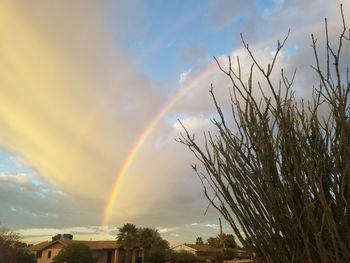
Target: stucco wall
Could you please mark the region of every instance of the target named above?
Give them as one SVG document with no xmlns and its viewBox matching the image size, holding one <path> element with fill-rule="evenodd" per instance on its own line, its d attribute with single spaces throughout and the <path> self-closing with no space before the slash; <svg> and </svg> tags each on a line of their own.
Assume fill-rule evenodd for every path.
<svg viewBox="0 0 350 263">
<path fill-rule="evenodd" d="M 52 263 L 53 258 L 58 255 L 58 254 L 61 250 L 64 247 L 60 244 L 55 244 L 43 250 L 40 258 L 37 258 L 37 263 Z M 108 257 L 108 251 L 111 251 L 111 263 L 118 263 L 116 262 L 115 261 L 115 253 L 117 253 L 113 250 L 93 250 L 92 253 L 93 258 L 96 259 L 96 263 L 107 263 Z M 50 258 L 49 256 L 49 252 L 51 252 Z"/>
<path fill-rule="evenodd" d="M 37 263 L 51 263 L 53 258 L 58 255 L 58 254 L 61 249 L 62 248 L 55 248 L 51 247 L 48 249 L 46 249 L 42 251 L 42 257 L 37 259 Z M 49 253 L 49 251 L 51 251 L 51 255 L 50 258 L 48 257 Z"/>
</svg>

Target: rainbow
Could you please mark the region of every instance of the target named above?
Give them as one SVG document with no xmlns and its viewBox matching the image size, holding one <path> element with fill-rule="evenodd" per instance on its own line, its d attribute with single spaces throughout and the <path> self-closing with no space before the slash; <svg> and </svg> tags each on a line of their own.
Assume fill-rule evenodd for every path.
<svg viewBox="0 0 350 263">
<path fill-rule="evenodd" d="M 109 223 L 109 219 L 111 215 L 118 192 L 123 180 L 127 173 L 131 165 L 135 159 L 140 148 L 152 132 L 153 130 L 178 101 L 182 99 L 189 91 L 198 86 L 202 80 L 208 77 L 212 74 L 218 70 L 216 63 L 213 63 L 209 66 L 208 66 L 194 76 L 184 87 L 180 88 L 178 92 L 165 104 L 161 110 L 152 120 L 149 125 L 145 128 L 131 148 L 120 170 L 116 177 L 113 188 L 107 200 L 107 204 L 104 211 L 100 226 L 105 226 Z M 304 33 L 316 31 L 317 27 L 319 27 L 319 23 L 315 23 L 307 27 L 301 28 L 294 31 L 293 35 L 295 36 Z M 268 43 L 275 42 L 275 39 L 278 39 L 277 35 L 281 34 L 277 34 L 269 38 L 269 40 L 259 42 L 249 47 L 253 48 L 257 48 L 265 45 Z M 328 26 L 332 26 L 336 23 L 333 23 Z"/>
<path fill-rule="evenodd" d="M 147 127 L 143 130 L 138 138 L 129 151 L 125 160 L 117 176 L 112 190 L 109 196 L 107 204 L 104 210 L 101 226 L 104 226 L 108 224 L 120 186 L 131 165 L 135 159 L 140 148 L 152 132 L 153 130 L 172 108 L 175 104 L 179 101 L 192 89 L 197 86 L 204 79 L 209 76 L 217 70 L 216 64 L 213 64 L 205 68 L 194 76 L 184 87 L 180 88 L 178 92 L 165 104 L 161 110 L 151 121 Z"/>
</svg>

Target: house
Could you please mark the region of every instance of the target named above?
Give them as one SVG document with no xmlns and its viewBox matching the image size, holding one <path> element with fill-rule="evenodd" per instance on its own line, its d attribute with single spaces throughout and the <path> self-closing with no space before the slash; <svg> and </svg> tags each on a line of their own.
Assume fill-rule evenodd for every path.
<svg viewBox="0 0 350 263">
<path fill-rule="evenodd" d="M 185 243 L 171 248 L 176 251 L 186 251 L 192 253 L 196 255 L 207 255 L 217 253 L 221 251 L 221 249 L 220 248 L 216 248 L 206 244 L 199 245 L 195 244 L 189 244 Z"/>
<path fill-rule="evenodd" d="M 122 246 L 115 241 L 93 241 L 71 240 L 57 240 L 50 242 L 46 241 L 30 247 L 30 249 L 36 256 L 37 263 L 51 263 L 54 257 L 58 255 L 61 250 L 70 244 L 81 244 L 85 245 L 90 248 L 91 251 L 96 263 L 124 263 L 126 251 Z M 135 248 L 132 252 L 132 263 L 143 262 L 143 249 Z"/>
</svg>

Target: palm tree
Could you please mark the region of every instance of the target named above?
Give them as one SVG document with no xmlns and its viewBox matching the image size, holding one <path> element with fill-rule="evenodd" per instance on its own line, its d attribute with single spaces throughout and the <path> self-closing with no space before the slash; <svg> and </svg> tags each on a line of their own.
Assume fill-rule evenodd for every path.
<svg viewBox="0 0 350 263">
<path fill-rule="evenodd" d="M 119 232 L 117 235 L 117 241 L 121 243 L 121 245 L 125 248 L 126 252 L 126 262 L 129 263 L 131 262 L 131 252 L 137 244 L 138 236 L 138 232 L 136 226 L 136 225 L 129 223 L 123 225 L 123 227 L 119 228 L 118 227 Z"/>
</svg>

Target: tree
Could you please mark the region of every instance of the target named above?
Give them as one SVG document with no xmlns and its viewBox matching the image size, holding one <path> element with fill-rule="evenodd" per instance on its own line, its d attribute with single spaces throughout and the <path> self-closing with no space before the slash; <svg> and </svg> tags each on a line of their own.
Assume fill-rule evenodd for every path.
<svg viewBox="0 0 350 263">
<path fill-rule="evenodd" d="M 223 235 L 219 234 L 215 237 L 209 237 L 207 240 L 208 245 L 218 248 L 223 248 L 221 247 L 228 248 L 236 248 L 238 247 L 237 244 L 235 240 L 235 236 L 232 234 L 226 234 L 225 233 L 221 234 Z"/>
<path fill-rule="evenodd" d="M 10 263 L 14 262 L 23 263 L 34 263 L 34 255 L 28 250 L 27 245 L 21 241 L 21 237 L 18 233 L 14 232 L 3 226 L 0 226 L 0 263 Z"/>
<path fill-rule="evenodd" d="M 70 234 L 64 233 L 66 234 L 61 235 L 63 234 L 56 234 L 56 235 L 52 237 L 52 241 L 61 240 L 73 240 L 73 236 L 74 235 Z"/>
<path fill-rule="evenodd" d="M 52 236 L 52 241 L 54 241 L 61 240 L 62 236 L 61 234 L 55 234 L 57 235 Z"/>
<path fill-rule="evenodd" d="M 68 245 L 66 245 L 68 246 L 61 250 L 57 256 L 53 258 L 53 263 L 93 263 L 94 261 L 91 250 L 86 245 L 73 243 Z"/>
<path fill-rule="evenodd" d="M 157 229 L 154 229 L 146 227 L 142 228 L 138 228 L 133 224 L 128 223 L 123 225 L 123 227 L 119 228 L 119 232 L 117 235 L 117 240 L 125 247 L 126 251 L 126 259 L 129 263 L 131 259 L 131 251 L 136 247 L 144 249 L 144 262 L 164 262 L 166 254 L 169 249 L 169 243 L 161 237 Z"/>
<path fill-rule="evenodd" d="M 196 244 L 199 245 L 203 245 L 204 243 L 202 237 L 197 237 L 196 240 Z"/>
<path fill-rule="evenodd" d="M 34 263 L 35 261 L 35 255 L 26 247 L 18 249 L 17 250 L 17 263 Z"/>
<path fill-rule="evenodd" d="M 131 262 L 131 252 L 133 248 L 137 245 L 138 237 L 138 235 L 136 225 L 129 223 L 123 225 L 123 227 L 119 228 L 119 232 L 117 235 L 117 241 L 119 242 L 125 247 L 126 251 L 126 257 L 127 263 Z"/>
<path fill-rule="evenodd" d="M 207 244 L 211 246 L 216 248 L 220 248 L 221 247 L 220 244 L 220 240 L 216 237 L 209 237 L 207 240 Z"/>
<path fill-rule="evenodd" d="M 142 248 L 144 249 L 144 258 L 145 262 L 164 262 L 164 259 L 166 255 L 166 253 L 169 248 L 169 243 L 161 237 L 159 233 L 156 229 L 148 228 L 138 228 L 137 231 L 137 245 Z"/>
<path fill-rule="evenodd" d="M 242 42 L 252 61 L 248 78 L 244 79 L 239 59 L 237 57 L 237 67 L 233 67 L 229 56 L 227 69 L 217 60 L 218 67 L 232 83 L 231 100 L 232 115 L 230 120 L 218 103 L 212 87 L 210 91 L 219 118 L 212 120 L 218 134 L 206 133 L 203 147 L 185 127 L 179 141 L 188 147 L 200 163 L 192 166 L 204 186 L 204 193 L 211 205 L 219 211 L 231 226 L 235 234 L 247 250 L 256 253 L 257 262 L 350 262 L 350 146 L 349 67 L 342 67 L 343 48 L 349 39 L 341 5 L 342 30 L 339 36 L 337 46 L 331 45 L 326 21 L 326 51 L 323 60 L 316 44 L 317 40 L 312 34 L 312 45 L 315 58 L 314 70 L 319 79 L 311 100 L 305 102 L 296 100 L 292 89 L 295 73 L 289 78 L 281 69 L 280 82 L 274 84 L 272 77 L 276 60 L 288 37 L 278 43 L 276 52 L 270 64 L 265 68 L 258 61 L 242 36 Z M 264 81 L 255 81 L 257 73 Z M 260 92 L 259 98 L 255 95 Z"/>
<path fill-rule="evenodd" d="M 16 249 L 16 243 L 19 242 L 20 238 L 18 234 L 11 231 L 3 226 L 1 226 L 0 231 L 0 261 L 1 263 L 10 262 L 15 262 L 16 260 L 16 252 L 15 247 Z"/>
<path fill-rule="evenodd" d="M 235 240 L 235 236 L 232 234 L 224 234 L 223 232 L 222 237 L 222 238 L 224 245 L 225 248 L 236 248 L 238 247 L 236 242 Z M 217 237 L 221 239 L 220 235 Z"/>
<path fill-rule="evenodd" d="M 62 235 L 63 240 L 73 240 L 73 235 L 72 234 L 68 234 L 66 233 Z"/>
<path fill-rule="evenodd" d="M 159 233 L 156 229 L 149 228 L 145 227 L 147 228 L 139 228 L 137 231 L 138 237 L 137 245 L 147 250 L 156 247 L 160 248 L 167 249 L 169 246 L 168 242 L 161 237 Z"/>
<path fill-rule="evenodd" d="M 167 262 L 168 251 L 166 250 L 159 249 L 153 248 L 155 249 L 151 249 L 145 258 L 145 261 L 143 262 L 156 263 L 162 263 Z"/>
</svg>

